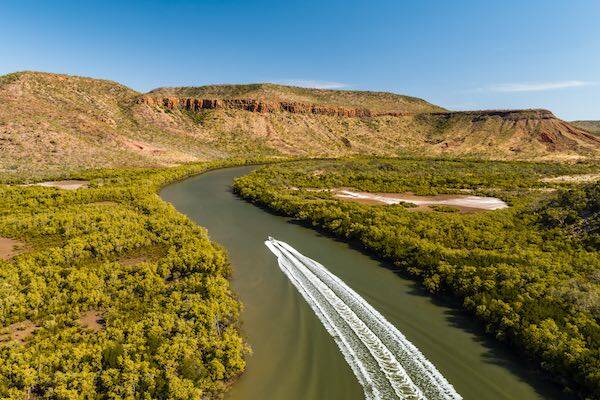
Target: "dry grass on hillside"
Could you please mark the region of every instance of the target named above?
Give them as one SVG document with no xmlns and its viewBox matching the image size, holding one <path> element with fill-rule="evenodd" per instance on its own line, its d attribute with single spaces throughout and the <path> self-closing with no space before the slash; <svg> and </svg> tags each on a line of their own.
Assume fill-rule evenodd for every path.
<svg viewBox="0 0 600 400">
<path fill-rule="evenodd" d="M 248 157 L 279 155 L 332 157 L 359 154 L 381 155 L 462 156 L 502 159 L 571 160 L 600 157 L 600 139 L 553 117 L 535 110 L 512 113 L 508 118 L 500 113 L 423 113 L 412 115 L 357 118 L 284 112 L 262 113 L 230 109 L 205 110 L 197 112 L 139 103 L 139 93 L 115 82 L 54 74 L 25 72 L 0 76 L 0 181 L 56 179 L 84 169 L 105 167 L 168 166 L 188 162 L 219 159 L 235 156 Z M 283 100 L 397 111 L 439 111 L 443 109 L 419 99 L 386 93 L 320 90 L 261 84 L 257 85 L 229 85 L 158 90 L 179 95 L 235 97 L 262 97 L 270 101 Z"/>
<path fill-rule="evenodd" d="M 156 129 L 140 129 L 130 111 L 139 93 L 111 81 L 40 73 L 17 73 L 0 77 L 0 145 L 0 173 L 4 178 L 28 176 L 35 178 L 59 176 L 88 168 L 130 166 L 158 166 L 196 160 L 195 154 L 180 150 L 175 146 L 166 146 L 159 154 L 140 148 L 131 148 L 131 142 L 151 142 L 153 148 L 162 147 L 162 142 L 167 141 L 166 134 Z"/>
<path fill-rule="evenodd" d="M 600 121 L 572 121 L 571 124 L 575 126 L 585 130 L 591 133 L 596 135 L 600 135 Z"/>
</svg>

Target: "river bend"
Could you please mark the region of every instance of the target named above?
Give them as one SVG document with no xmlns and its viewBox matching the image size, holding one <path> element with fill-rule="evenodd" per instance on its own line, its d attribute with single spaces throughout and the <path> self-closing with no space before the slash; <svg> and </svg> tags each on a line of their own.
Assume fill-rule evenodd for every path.
<svg viewBox="0 0 600 400">
<path fill-rule="evenodd" d="M 207 228 L 211 238 L 226 248 L 233 266 L 233 288 L 244 304 L 242 332 L 254 352 L 248 359 L 247 370 L 232 387 L 227 398 L 237 400 L 251 400 L 364 399 L 363 389 L 338 347 L 313 310 L 279 268 L 277 260 L 263 243 L 269 234 L 288 243 L 304 255 L 324 265 L 364 299 L 423 353 L 464 399 L 483 400 L 516 399 L 520 400 L 565 398 L 556 386 L 544 380 L 503 346 L 482 334 L 477 324 L 457 307 L 428 295 L 412 280 L 399 276 L 379 262 L 341 242 L 331 239 L 282 217 L 273 215 L 238 198 L 231 191 L 232 179 L 249 173 L 254 167 L 239 167 L 212 171 L 169 186 L 162 190 L 161 197 L 202 226 Z"/>
</svg>

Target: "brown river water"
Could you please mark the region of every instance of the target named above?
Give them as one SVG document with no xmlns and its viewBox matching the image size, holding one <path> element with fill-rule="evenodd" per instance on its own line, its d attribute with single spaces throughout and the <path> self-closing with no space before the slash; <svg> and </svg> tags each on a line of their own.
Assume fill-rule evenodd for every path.
<svg viewBox="0 0 600 400">
<path fill-rule="evenodd" d="M 211 238 L 226 248 L 234 269 L 232 284 L 244 305 L 242 332 L 254 352 L 248 359 L 247 370 L 233 386 L 226 398 L 238 400 L 268 399 L 272 400 L 363 399 L 363 391 L 332 338 L 308 305 L 279 268 L 275 257 L 263 244 L 268 234 L 288 243 L 305 255 L 320 262 L 359 294 L 407 337 L 438 369 L 464 399 L 482 400 L 513 399 L 567 399 L 558 386 L 547 381 L 510 350 L 483 334 L 478 325 L 450 301 L 431 297 L 414 281 L 396 274 L 380 262 L 343 243 L 327 237 L 283 217 L 273 215 L 238 198 L 231 191 L 232 179 L 249 173 L 254 167 L 240 167 L 212 171 L 169 186 L 161 191 L 161 197 L 202 226 L 207 228 Z"/>
</svg>

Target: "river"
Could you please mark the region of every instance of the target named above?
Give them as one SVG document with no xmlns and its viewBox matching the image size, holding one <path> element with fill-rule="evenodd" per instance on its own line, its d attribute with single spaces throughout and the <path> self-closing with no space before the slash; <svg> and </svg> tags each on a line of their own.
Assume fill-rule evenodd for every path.
<svg viewBox="0 0 600 400">
<path fill-rule="evenodd" d="M 503 346 L 482 334 L 477 324 L 450 302 L 430 297 L 412 280 L 399 276 L 379 262 L 344 243 L 331 239 L 282 217 L 273 215 L 238 198 L 231 191 L 232 179 L 249 173 L 254 167 L 240 167 L 212 171 L 169 186 L 161 191 L 161 197 L 209 231 L 210 237 L 227 249 L 234 270 L 232 284 L 244 305 L 242 332 L 254 352 L 248 359 L 247 370 L 232 387 L 226 398 L 237 400 L 252 400 L 363 399 L 363 390 L 335 343 L 307 303 L 281 271 L 273 254 L 263 244 L 268 234 L 288 243 L 303 254 L 318 261 L 352 288 L 406 336 L 438 369 L 464 399 L 490 400 L 507 399 L 565 399 L 556 385 L 544 380 Z"/>
</svg>

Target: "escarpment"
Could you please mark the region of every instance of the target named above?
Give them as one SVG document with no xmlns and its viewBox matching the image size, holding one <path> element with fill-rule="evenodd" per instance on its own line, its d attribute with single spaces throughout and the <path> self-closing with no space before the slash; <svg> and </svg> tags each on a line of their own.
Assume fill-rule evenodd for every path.
<svg viewBox="0 0 600 400">
<path fill-rule="evenodd" d="M 138 103 L 143 103 L 152 106 L 160 106 L 170 109 L 184 109 L 190 111 L 197 112 L 205 110 L 224 109 L 234 109 L 260 113 L 279 112 L 287 112 L 301 114 L 310 114 L 349 117 L 368 117 L 384 115 L 406 115 L 409 113 L 395 112 L 375 112 L 365 108 L 355 108 L 328 106 L 299 102 L 270 102 L 253 99 L 211 99 L 167 97 L 142 96 L 138 99 Z"/>
<path fill-rule="evenodd" d="M 165 97 L 153 95 L 144 95 L 137 98 L 137 103 L 157 107 L 163 107 L 170 110 L 186 110 L 192 112 L 199 112 L 222 109 L 239 110 L 255 113 L 285 113 L 309 115 L 318 115 L 355 118 L 370 118 L 383 117 L 416 118 L 426 126 L 433 134 L 434 138 L 426 142 L 431 143 L 438 143 L 435 132 L 442 133 L 447 137 L 451 134 L 466 129 L 474 132 L 492 127 L 498 133 L 509 130 L 529 137 L 549 146 L 553 149 L 567 149 L 576 147 L 579 141 L 600 145 L 600 138 L 559 119 L 549 110 L 541 109 L 509 110 L 442 111 L 416 112 L 386 111 L 377 111 L 366 108 L 341 107 L 301 102 L 281 101 L 264 101 L 259 99 L 223 98 Z M 444 141 L 444 148 L 452 147 L 451 141 Z M 513 146 L 514 150 L 520 146 Z"/>
<path fill-rule="evenodd" d="M 466 111 L 442 112 L 432 113 L 440 117 L 447 118 L 455 116 L 462 116 L 470 118 L 474 122 L 480 121 L 486 118 L 497 117 L 501 118 L 505 120 L 516 121 L 529 119 L 534 120 L 542 120 L 557 119 L 551 111 L 543 109 L 525 109 L 523 110 L 482 110 Z"/>
<path fill-rule="evenodd" d="M 233 109 L 259 113 L 280 112 L 287 112 L 301 114 L 309 114 L 350 117 L 406 116 L 424 114 L 432 115 L 440 119 L 449 119 L 455 117 L 467 117 L 473 122 L 483 121 L 487 118 L 497 117 L 507 121 L 540 120 L 548 120 L 557 119 L 551 111 L 542 109 L 508 110 L 445 111 L 421 112 L 386 111 L 377 111 L 366 108 L 355 108 L 331 106 L 300 102 L 272 102 L 249 98 L 243 99 L 200 98 L 182 97 L 163 97 L 144 95 L 138 98 L 137 103 L 164 107 L 171 110 L 180 109 L 197 112 L 218 109 Z"/>
<path fill-rule="evenodd" d="M 355 155 L 449 157 L 465 156 L 482 159 L 575 161 L 600 159 L 600 137 L 559 119 L 548 110 L 492 110 L 452 112 L 418 98 L 383 92 L 311 89 L 269 84 L 229 85 L 158 89 L 143 94 L 111 81 L 46 73 L 22 72 L 0 76 L 0 145 L 2 152 L 0 167 L 6 180 L 25 176 L 51 178 L 86 168 L 159 166 L 232 157 L 294 156 L 317 157 L 338 157 Z"/>
</svg>

